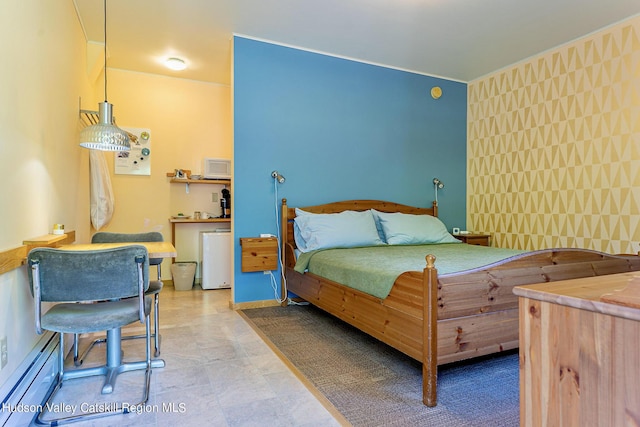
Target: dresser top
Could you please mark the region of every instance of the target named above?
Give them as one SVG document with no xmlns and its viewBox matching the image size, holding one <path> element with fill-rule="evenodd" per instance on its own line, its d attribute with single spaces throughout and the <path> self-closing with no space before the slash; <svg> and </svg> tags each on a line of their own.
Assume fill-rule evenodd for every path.
<svg viewBox="0 0 640 427">
<path fill-rule="evenodd" d="M 518 296 L 556 304 L 640 321 L 640 309 L 636 306 L 640 293 L 640 272 L 627 272 L 623 273 L 551 282 L 515 287 L 513 291 Z"/>
</svg>

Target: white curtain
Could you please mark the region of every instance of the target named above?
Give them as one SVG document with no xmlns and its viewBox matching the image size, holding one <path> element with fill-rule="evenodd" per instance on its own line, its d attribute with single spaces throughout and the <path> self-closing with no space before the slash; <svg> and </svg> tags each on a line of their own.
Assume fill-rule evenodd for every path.
<svg viewBox="0 0 640 427">
<path fill-rule="evenodd" d="M 100 230 L 104 226 L 109 223 L 112 217 L 114 209 L 114 196 L 107 164 L 103 151 L 95 150 L 90 150 L 90 171 L 91 175 L 90 190 L 90 205 L 91 223 L 96 230 Z"/>
</svg>

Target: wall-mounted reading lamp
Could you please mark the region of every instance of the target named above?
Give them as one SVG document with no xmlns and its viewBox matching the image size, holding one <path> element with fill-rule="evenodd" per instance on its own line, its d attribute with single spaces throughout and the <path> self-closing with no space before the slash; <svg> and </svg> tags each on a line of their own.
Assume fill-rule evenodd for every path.
<svg viewBox="0 0 640 427">
<path fill-rule="evenodd" d="M 435 196 L 435 201 L 437 205 L 438 199 L 438 189 L 440 189 L 444 188 L 444 183 L 437 178 L 434 178 L 433 180 Z"/>
<path fill-rule="evenodd" d="M 274 178 L 277 182 L 281 184 L 285 182 L 285 177 L 281 175 L 278 171 L 274 170 L 271 174 L 272 178 Z"/>
<path fill-rule="evenodd" d="M 281 226 L 280 221 L 278 205 L 278 184 L 283 184 L 285 181 L 285 177 L 276 170 L 271 172 L 271 177 L 273 178 L 274 192 L 274 203 L 276 236 L 278 248 L 278 261 L 280 266 L 281 284 L 281 293 L 282 297 L 278 295 L 276 279 L 273 273 L 269 272 L 271 279 L 271 285 L 273 289 L 275 300 L 280 304 L 288 300 L 288 293 L 284 267 L 282 257 L 282 249 L 280 231 Z"/>
</svg>

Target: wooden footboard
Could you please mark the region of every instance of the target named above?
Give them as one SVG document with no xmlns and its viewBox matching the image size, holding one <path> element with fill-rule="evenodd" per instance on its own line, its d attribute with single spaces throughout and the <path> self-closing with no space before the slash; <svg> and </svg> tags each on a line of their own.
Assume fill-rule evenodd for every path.
<svg viewBox="0 0 640 427">
<path fill-rule="evenodd" d="M 439 306 L 439 289 L 436 269 L 433 263 L 436 258 L 431 256 L 432 264 L 422 272 L 407 272 L 400 276 L 388 297 L 383 300 L 309 273 L 301 274 L 288 267 L 286 275 L 288 290 L 309 302 L 396 349 L 423 363 L 423 402 L 428 406 L 436 406 L 437 365 L 475 357 L 518 347 L 518 320 L 517 301 L 515 308 L 490 312 L 480 312 L 474 315 L 439 319 L 443 311 Z"/>
<path fill-rule="evenodd" d="M 438 275 L 435 266 L 435 257 L 429 254 L 426 258 L 427 265 L 423 272 L 423 281 L 422 285 L 423 293 L 423 314 L 422 337 L 423 346 L 422 357 L 422 377 L 423 403 L 428 406 L 435 406 L 437 403 L 437 375 L 438 353 L 438 302 L 437 298 L 438 290 Z"/>
<path fill-rule="evenodd" d="M 384 300 L 310 273 L 301 274 L 294 270 L 295 258 L 292 229 L 286 218 L 294 218 L 283 200 L 283 231 L 286 237 L 283 247 L 287 290 L 422 363 L 423 367 L 423 403 L 429 407 L 437 404 L 437 365 L 518 348 L 518 300 L 511 290 L 515 286 L 640 270 L 640 256 L 615 256 L 587 250 L 569 249 L 557 249 L 532 252 L 513 258 L 508 261 L 461 273 L 438 275 L 434 255 L 427 256 L 425 270 L 404 273 L 398 277 L 390 293 Z M 364 205 L 371 208 L 371 201 L 365 201 Z"/>
</svg>

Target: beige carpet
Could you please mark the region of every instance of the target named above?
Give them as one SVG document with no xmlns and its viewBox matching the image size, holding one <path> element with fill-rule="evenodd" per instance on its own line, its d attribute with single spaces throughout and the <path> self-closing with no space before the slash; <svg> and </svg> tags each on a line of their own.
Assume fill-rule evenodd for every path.
<svg viewBox="0 0 640 427">
<path fill-rule="evenodd" d="M 438 379 L 438 406 L 430 409 L 422 404 L 421 365 L 416 361 L 312 306 L 291 306 L 243 310 L 246 319 L 321 393 L 353 426 L 519 426 L 518 355 L 513 351 L 495 356 L 440 367 Z"/>
</svg>

